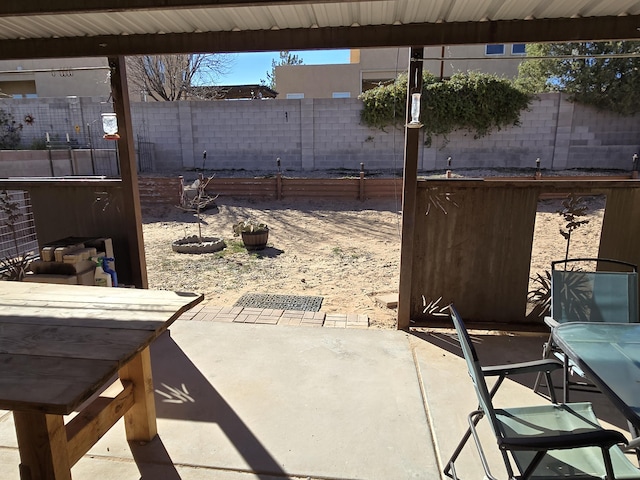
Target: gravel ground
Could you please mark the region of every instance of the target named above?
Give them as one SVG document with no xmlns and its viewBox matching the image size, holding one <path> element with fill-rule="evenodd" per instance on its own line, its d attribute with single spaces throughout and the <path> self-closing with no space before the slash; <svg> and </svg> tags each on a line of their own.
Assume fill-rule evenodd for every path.
<svg viewBox="0 0 640 480">
<path fill-rule="evenodd" d="M 388 327 L 395 325 L 395 310 L 378 307 L 373 298 L 376 293 L 396 291 L 399 279 L 400 223 L 400 206 L 394 201 L 369 202 L 349 201 L 286 201 L 264 202 L 225 199 L 218 202 L 218 212 L 205 212 L 202 216 L 202 235 L 222 237 L 228 247 L 215 254 L 191 255 L 173 253 L 170 242 L 199 232 L 194 214 L 172 209 L 145 215 L 143 229 L 150 287 L 205 293 L 206 300 L 218 305 L 232 305 L 245 293 L 260 293 L 323 296 L 322 311 L 329 313 L 355 313 L 368 314 L 373 326 Z M 252 218 L 268 224 L 270 228 L 268 248 L 261 252 L 249 253 L 243 248 L 240 239 L 233 237 L 231 226 L 243 218 Z"/>
<path fill-rule="evenodd" d="M 191 255 L 173 253 L 170 243 L 185 236 L 199 234 L 195 215 L 175 208 L 145 213 L 143 223 L 149 282 L 151 288 L 202 292 L 207 301 L 217 305 L 232 305 L 245 293 L 260 293 L 323 296 L 322 310 L 328 313 L 359 313 L 368 315 L 374 327 L 393 328 L 396 321 L 396 310 L 378 306 L 374 299 L 376 294 L 397 292 L 399 277 L 401 218 L 399 202 L 394 200 L 360 202 L 356 201 L 261 201 L 225 199 L 218 200 L 218 209 L 205 212 L 202 216 L 202 235 L 223 238 L 228 247 L 215 254 Z M 566 223 L 557 212 L 562 200 L 546 200 L 539 203 L 532 256 L 531 276 L 549 269 L 551 261 L 563 258 L 566 244 L 558 230 Z M 573 232 L 570 256 L 597 256 L 600 230 L 604 211 L 604 198 L 589 196 L 589 223 Z M 238 238 L 233 237 L 231 227 L 236 221 L 251 218 L 267 223 L 270 228 L 268 248 L 260 253 L 248 253 Z"/>
</svg>

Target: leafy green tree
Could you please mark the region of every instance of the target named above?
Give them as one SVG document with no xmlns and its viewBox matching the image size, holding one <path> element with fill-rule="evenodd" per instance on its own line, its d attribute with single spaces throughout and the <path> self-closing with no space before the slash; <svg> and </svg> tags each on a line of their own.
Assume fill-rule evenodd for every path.
<svg viewBox="0 0 640 480">
<path fill-rule="evenodd" d="M 627 55 L 640 54 L 640 41 L 609 41 L 600 42 L 549 44 L 535 44 L 527 45 L 527 56 L 552 58 L 526 60 L 520 66 L 516 84 L 525 91 L 532 93 L 555 91 L 567 93 L 572 101 L 587 104 L 599 109 L 612 111 L 624 115 L 630 115 L 640 112 L 640 59 Z"/>
<path fill-rule="evenodd" d="M 15 149 L 19 146 L 21 138 L 21 133 L 23 126 L 22 124 L 15 121 L 12 114 L 1 109 L 0 110 L 0 150 L 6 150 Z"/>
<path fill-rule="evenodd" d="M 276 67 L 286 65 L 302 65 L 304 60 L 297 55 L 293 54 L 289 51 L 279 51 L 279 60 L 272 59 L 271 66 L 271 71 L 266 72 L 267 80 L 261 80 L 261 83 L 266 85 L 275 90 L 275 75 Z"/>
<path fill-rule="evenodd" d="M 442 135 L 446 138 L 447 134 L 456 130 L 466 130 L 474 133 L 474 138 L 483 137 L 495 129 L 518 124 L 520 111 L 528 107 L 531 97 L 516 88 L 509 80 L 492 75 L 474 72 L 454 74 L 449 80 L 440 81 L 428 72 L 424 72 L 420 116 L 425 136 L 425 143 L 430 146 L 433 135 Z M 393 84 L 383 85 L 367 91 L 359 96 L 365 105 L 360 115 L 362 123 L 368 126 L 380 128 L 403 125 L 406 120 L 406 108 L 407 76 L 403 73 Z"/>
</svg>

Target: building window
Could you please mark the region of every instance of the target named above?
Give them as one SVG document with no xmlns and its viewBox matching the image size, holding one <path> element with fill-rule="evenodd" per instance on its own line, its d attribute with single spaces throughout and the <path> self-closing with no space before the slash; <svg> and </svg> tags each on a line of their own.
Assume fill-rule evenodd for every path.
<svg viewBox="0 0 640 480">
<path fill-rule="evenodd" d="M 350 98 L 350 92 L 333 92 L 332 94 L 332 98 Z"/>
<path fill-rule="evenodd" d="M 491 45 L 486 45 L 485 50 L 485 54 L 488 55 L 504 55 L 505 51 L 505 45 L 503 44 L 493 44 Z"/>
<path fill-rule="evenodd" d="M 304 93 L 287 93 L 286 95 L 286 99 L 303 99 L 304 97 Z"/>
<path fill-rule="evenodd" d="M 512 46 L 511 53 L 514 55 L 522 55 L 526 54 L 526 44 L 522 44 L 520 43 L 518 44 L 513 44 Z"/>
</svg>

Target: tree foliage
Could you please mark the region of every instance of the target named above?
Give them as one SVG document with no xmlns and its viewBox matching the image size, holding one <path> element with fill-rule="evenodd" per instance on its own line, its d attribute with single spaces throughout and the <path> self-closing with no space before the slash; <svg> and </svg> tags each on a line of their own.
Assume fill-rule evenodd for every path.
<svg viewBox="0 0 640 480">
<path fill-rule="evenodd" d="M 543 56 L 555 58 L 526 60 L 520 65 L 518 78 L 516 82 L 519 87 L 530 93 L 557 91 L 567 93 L 570 100 L 590 105 L 599 109 L 612 111 L 624 115 L 631 115 L 640 111 L 640 58 L 628 57 L 605 57 L 610 55 L 640 54 L 640 41 L 609 41 L 601 42 L 551 44 L 527 44 L 527 56 Z M 571 57 L 591 57 L 589 58 L 557 58 L 566 56 Z"/>
<path fill-rule="evenodd" d="M 4 150 L 15 149 L 19 146 L 21 138 L 21 133 L 23 126 L 22 124 L 15 121 L 12 114 L 1 109 L 0 110 L 0 150 Z"/>
<path fill-rule="evenodd" d="M 159 101 L 172 101 L 183 100 L 189 97 L 195 89 L 194 84 L 202 84 L 213 85 L 221 75 L 228 73 L 232 60 L 227 56 L 215 54 L 177 54 L 175 55 L 146 55 L 127 58 L 127 68 L 130 83 L 137 89 L 143 91 L 153 99 Z"/>
<path fill-rule="evenodd" d="M 293 54 L 289 51 L 279 51 L 279 60 L 272 59 L 271 66 L 271 71 L 266 71 L 267 80 L 262 80 L 261 83 L 266 85 L 275 90 L 275 77 L 276 67 L 286 65 L 303 65 L 303 59 L 297 55 Z"/>
<path fill-rule="evenodd" d="M 513 86 L 509 80 L 492 75 L 474 72 L 455 74 L 448 80 L 440 81 L 427 71 L 423 75 L 423 85 L 421 103 L 421 121 L 424 125 L 426 143 L 430 146 L 433 135 L 446 135 L 456 130 L 466 130 L 474 133 L 474 138 L 485 136 L 493 130 L 512 125 L 518 125 L 520 112 L 528 107 L 532 97 Z M 380 128 L 403 125 L 406 120 L 407 77 L 404 73 L 392 84 L 380 86 L 365 92 L 358 97 L 365 103 L 361 114 L 361 122 L 368 126 Z"/>
</svg>

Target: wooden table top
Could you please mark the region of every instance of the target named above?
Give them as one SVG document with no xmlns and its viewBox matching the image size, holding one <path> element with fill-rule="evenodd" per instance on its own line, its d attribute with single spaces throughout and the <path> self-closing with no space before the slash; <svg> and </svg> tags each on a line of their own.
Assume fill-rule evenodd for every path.
<svg viewBox="0 0 640 480">
<path fill-rule="evenodd" d="M 55 414 L 68 414 L 94 394 L 132 358 L 162 333 L 183 313 L 204 299 L 200 294 L 152 290 L 38 283 L 0 281 L 0 409 L 37 411 Z"/>
</svg>

